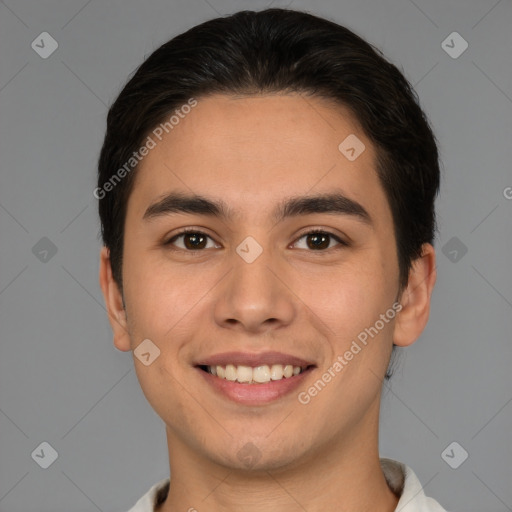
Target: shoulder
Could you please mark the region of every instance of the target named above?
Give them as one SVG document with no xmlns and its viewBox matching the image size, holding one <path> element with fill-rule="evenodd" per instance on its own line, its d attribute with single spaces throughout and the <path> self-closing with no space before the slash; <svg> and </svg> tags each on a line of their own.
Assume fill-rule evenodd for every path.
<svg viewBox="0 0 512 512">
<path fill-rule="evenodd" d="M 408 466 L 400 462 L 390 459 L 381 458 L 380 460 L 382 469 L 389 486 L 399 498 L 396 510 L 402 512 L 448 512 L 434 499 L 426 496 L 422 486 L 414 471 Z"/>
<path fill-rule="evenodd" d="M 126 512 L 154 512 L 157 506 L 163 502 L 167 496 L 167 494 L 169 489 L 170 479 L 166 478 L 153 485 L 136 503 L 132 508 Z"/>
</svg>

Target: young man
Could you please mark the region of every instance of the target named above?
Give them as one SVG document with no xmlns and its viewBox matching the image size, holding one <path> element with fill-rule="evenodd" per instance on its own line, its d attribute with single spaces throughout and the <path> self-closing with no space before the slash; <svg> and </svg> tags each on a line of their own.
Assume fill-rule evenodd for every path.
<svg viewBox="0 0 512 512">
<path fill-rule="evenodd" d="M 143 393 L 166 425 L 171 478 L 156 483 L 130 511 L 316 511 L 443 512 L 437 501 L 426 497 L 412 469 L 395 461 L 378 458 L 379 398 L 394 347 L 412 345 L 426 325 L 436 275 L 433 242 L 435 227 L 434 200 L 440 183 L 436 140 L 413 92 L 402 74 L 373 47 L 344 27 L 306 13 L 271 8 L 260 12 L 245 11 L 201 24 L 161 46 L 140 66 L 111 108 L 100 160 L 97 190 L 104 246 L 101 252 L 100 281 L 118 350 L 131 351 Z"/>
</svg>

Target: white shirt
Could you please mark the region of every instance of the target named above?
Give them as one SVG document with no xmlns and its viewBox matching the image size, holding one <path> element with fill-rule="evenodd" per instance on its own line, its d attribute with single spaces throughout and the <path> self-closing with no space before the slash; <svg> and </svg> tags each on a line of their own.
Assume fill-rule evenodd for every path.
<svg viewBox="0 0 512 512">
<path fill-rule="evenodd" d="M 400 497 L 395 512 L 447 512 L 437 501 L 430 497 L 426 497 L 419 481 L 412 469 L 400 462 L 385 458 L 381 458 L 380 461 L 382 469 L 388 485 L 395 494 Z M 128 512 L 154 512 L 155 506 L 159 503 L 164 501 L 167 495 L 169 486 L 170 479 L 166 478 L 155 484 L 137 502 Z"/>
</svg>

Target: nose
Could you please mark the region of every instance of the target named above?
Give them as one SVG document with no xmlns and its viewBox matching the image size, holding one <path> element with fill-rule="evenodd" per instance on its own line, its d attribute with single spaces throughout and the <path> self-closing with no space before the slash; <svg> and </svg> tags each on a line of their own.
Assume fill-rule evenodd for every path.
<svg viewBox="0 0 512 512">
<path fill-rule="evenodd" d="M 235 252 L 232 256 L 232 269 L 216 290 L 217 294 L 214 313 L 215 320 L 219 326 L 251 333 L 263 333 L 267 331 L 288 325 L 292 322 L 297 310 L 296 298 L 286 283 L 287 281 L 283 266 L 272 260 L 271 252 L 263 250 L 260 256 L 251 262 L 246 261 Z"/>
</svg>

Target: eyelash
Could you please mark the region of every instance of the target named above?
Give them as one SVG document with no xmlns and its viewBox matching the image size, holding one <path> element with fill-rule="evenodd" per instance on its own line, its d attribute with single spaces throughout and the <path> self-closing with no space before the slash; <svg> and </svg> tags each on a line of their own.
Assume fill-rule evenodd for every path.
<svg viewBox="0 0 512 512">
<path fill-rule="evenodd" d="M 321 234 L 326 235 L 338 242 L 338 246 L 335 246 L 334 249 L 338 248 L 348 247 L 349 244 L 332 233 L 331 232 L 319 229 L 314 229 L 304 233 L 299 236 L 296 241 L 297 241 L 309 235 Z M 203 232 L 199 230 L 191 229 L 188 228 L 181 231 L 176 234 L 171 238 L 163 243 L 164 246 L 169 246 L 180 237 L 190 234 L 202 235 L 207 237 L 213 240 L 210 236 Z M 207 249 L 196 249 L 198 250 L 177 248 L 174 250 L 179 250 L 191 253 L 196 252 L 200 252 Z M 325 252 L 333 249 L 332 246 L 331 248 L 315 250 L 309 250 L 309 252 Z"/>
</svg>

